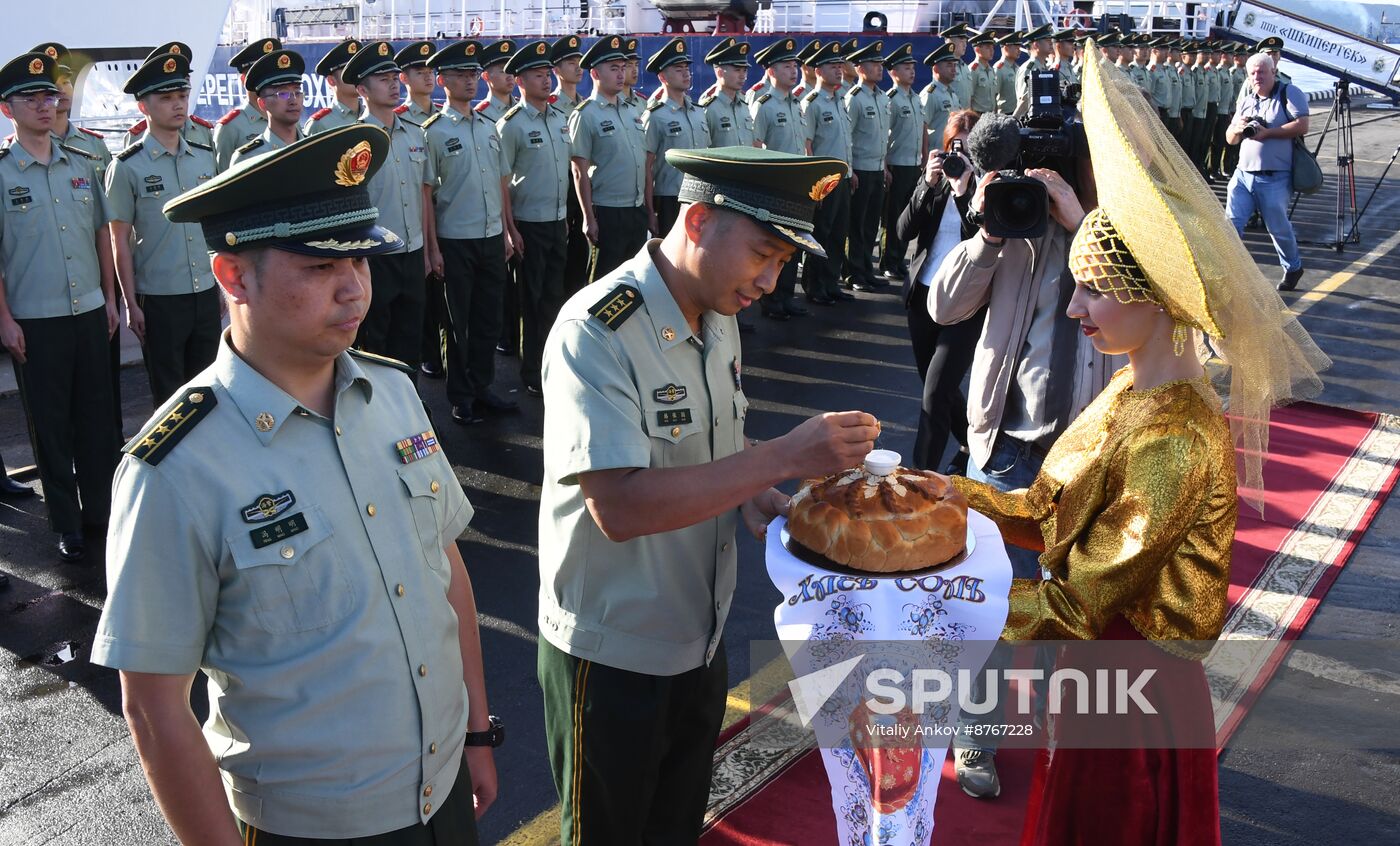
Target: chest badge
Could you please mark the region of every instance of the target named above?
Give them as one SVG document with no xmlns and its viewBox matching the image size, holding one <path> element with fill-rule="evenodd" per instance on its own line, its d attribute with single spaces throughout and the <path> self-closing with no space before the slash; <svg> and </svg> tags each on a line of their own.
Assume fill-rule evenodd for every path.
<svg viewBox="0 0 1400 846">
<path fill-rule="evenodd" d="M 688 395 L 686 387 L 672 383 L 660 388 L 653 390 L 653 397 L 655 401 L 668 404 L 673 404 L 685 400 Z"/>
<path fill-rule="evenodd" d="M 675 340 L 676 336 L 675 330 L 669 326 L 665 326 L 662 331 L 662 336 L 665 341 L 670 342 Z"/>
<path fill-rule="evenodd" d="M 741 370 L 738 359 L 737 358 L 732 361 L 731 368 L 736 391 L 742 391 Z"/>
<path fill-rule="evenodd" d="M 430 430 L 425 432 L 402 439 L 395 443 L 395 448 L 402 463 L 409 464 L 440 451 L 440 447 L 434 432 Z"/>
<path fill-rule="evenodd" d="M 280 493 L 260 495 L 254 502 L 242 509 L 242 519 L 248 523 L 257 523 L 272 519 L 282 514 L 295 503 L 295 496 L 289 489 Z"/>
<path fill-rule="evenodd" d="M 260 432 L 270 432 L 276 423 L 274 416 L 267 412 L 260 412 L 255 419 L 255 428 Z"/>
</svg>

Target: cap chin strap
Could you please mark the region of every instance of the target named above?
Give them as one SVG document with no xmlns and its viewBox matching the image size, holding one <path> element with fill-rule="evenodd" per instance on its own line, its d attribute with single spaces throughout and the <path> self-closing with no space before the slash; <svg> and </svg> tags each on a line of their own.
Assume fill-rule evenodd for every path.
<svg viewBox="0 0 1400 846">
<path fill-rule="evenodd" d="M 714 196 L 712 200 L 708 201 L 717 206 L 741 212 L 763 222 L 779 224 L 783 224 L 793 228 L 805 231 L 809 230 L 811 226 L 810 222 L 772 212 L 768 209 L 749 205 L 721 193 Z"/>
<path fill-rule="evenodd" d="M 225 233 L 225 242 L 230 246 L 272 238 L 285 239 L 312 232 L 336 230 L 376 220 L 378 216 L 377 207 L 368 208 L 300 222 L 292 224 L 282 223 L 234 232 Z"/>
</svg>

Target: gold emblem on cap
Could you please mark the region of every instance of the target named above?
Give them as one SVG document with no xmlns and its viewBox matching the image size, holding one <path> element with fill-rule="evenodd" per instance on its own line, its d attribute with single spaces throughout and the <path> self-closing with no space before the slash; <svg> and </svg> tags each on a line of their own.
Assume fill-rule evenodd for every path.
<svg viewBox="0 0 1400 846">
<path fill-rule="evenodd" d="M 347 44 L 347 51 L 350 55 L 354 55 L 359 50 L 359 45 L 352 41 Z"/>
<path fill-rule="evenodd" d="M 58 57 L 58 53 L 55 47 L 49 44 L 44 51 L 47 55 L 56 60 Z"/>
<path fill-rule="evenodd" d="M 792 40 L 788 40 L 785 45 L 785 49 L 790 50 L 794 48 L 794 43 Z"/>
<path fill-rule="evenodd" d="M 665 326 L 662 331 L 662 336 L 665 341 L 669 342 L 674 340 L 676 336 L 675 330 L 669 326 Z"/>
<path fill-rule="evenodd" d="M 613 48 L 620 48 L 620 39 L 614 36 L 609 45 Z"/>
<path fill-rule="evenodd" d="M 465 49 L 465 54 L 469 56 L 473 55 L 476 51 L 476 44 L 468 44 Z"/>
<path fill-rule="evenodd" d="M 537 45 L 536 50 L 537 54 L 544 54 L 546 51 L 546 45 L 542 42 Z"/>
<path fill-rule="evenodd" d="M 361 184 L 365 179 L 372 160 L 372 154 L 371 147 L 368 141 L 362 141 L 343 153 L 338 162 L 335 171 L 335 181 L 337 185 L 344 187 L 351 187 Z"/>
<path fill-rule="evenodd" d="M 260 412 L 255 419 L 255 426 L 258 431 L 263 432 L 267 432 L 271 430 L 275 423 L 275 418 L 269 412 Z"/>
<path fill-rule="evenodd" d="M 680 53 L 684 52 L 684 42 L 678 42 L 675 46 L 675 52 Z"/>
<path fill-rule="evenodd" d="M 577 37 L 570 37 L 567 43 L 569 47 L 574 48 L 578 47 L 578 41 Z"/>
<path fill-rule="evenodd" d="M 36 58 L 29 63 L 29 73 L 32 75 L 42 75 L 44 68 L 44 62 L 40 59 Z"/>
<path fill-rule="evenodd" d="M 747 43 L 740 45 L 739 50 L 741 55 L 746 55 L 748 51 L 749 45 Z"/>
<path fill-rule="evenodd" d="M 173 58 L 168 58 L 163 65 L 163 72 L 168 74 L 176 72 L 177 66 L 177 61 Z"/>
<path fill-rule="evenodd" d="M 172 44 L 170 47 L 169 52 L 176 55 L 180 55 L 182 52 L 180 45 L 176 44 Z"/>
<path fill-rule="evenodd" d="M 290 55 L 284 54 L 277 58 L 277 67 L 280 69 L 288 69 L 291 65 Z"/>
<path fill-rule="evenodd" d="M 423 44 L 420 48 L 420 55 L 430 55 L 431 51 L 431 45 L 427 44 Z"/>
<path fill-rule="evenodd" d="M 271 53 L 275 48 L 274 42 L 270 40 L 264 42 L 262 50 L 263 54 Z"/>
<path fill-rule="evenodd" d="M 841 174 L 830 174 L 819 179 L 813 186 L 809 192 L 810 198 L 815 201 L 820 201 L 830 194 L 839 183 L 841 179 Z"/>
<path fill-rule="evenodd" d="M 225 240 L 227 245 L 231 246 L 235 246 L 238 242 L 236 234 L 232 232 L 227 232 L 225 236 Z"/>
<path fill-rule="evenodd" d="M 509 51 L 510 46 L 510 42 L 502 42 L 499 46 L 499 52 L 505 53 Z"/>
<path fill-rule="evenodd" d="M 378 55 L 383 56 L 389 55 L 390 48 L 387 42 L 381 42 L 378 46 Z"/>
</svg>

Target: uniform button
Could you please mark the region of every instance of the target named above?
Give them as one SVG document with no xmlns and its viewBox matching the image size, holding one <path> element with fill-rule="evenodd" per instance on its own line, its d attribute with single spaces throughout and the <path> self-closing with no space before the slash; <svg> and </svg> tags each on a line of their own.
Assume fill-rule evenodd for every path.
<svg viewBox="0 0 1400 846">
<path fill-rule="evenodd" d="M 373 517 L 376 513 L 376 509 L 373 503 L 367 504 L 366 511 L 369 517 Z"/>
<path fill-rule="evenodd" d="M 679 426 L 671 428 L 671 436 L 676 437 L 680 436 L 681 430 Z"/>
<path fill-rule="evenodd" d="M 74 282 L 70 282 L 70 288 L 74 288 L 76 287 L 76 283 Z"/>
<path fill-rule="evenodd" d="M 418 671 L 420 677 L 426 677 L 428 670 L 425 664 L 420 664 Z"/>
<path fill-rule="evenodd" d="M 721 551 L 723 552 L 727 552 L 729 548 L 729 544 L 726 542 L 721 545 Z"/>
<path fill-rule="evenodd" d="M 335 428 L 335 432 L 338 436 L 342 435 L 342 431 L 341 427 L 337 426 Z"/>
<path fill-rule="evenodd" d="M 403 597 L 405 594 L 405 588 L 403 584 L 398 584 L 396 587 L 396 593 L 399 597 Z"/>
<path fill-rule="evenodd" d="M 423 796 L 426 798 L 430 798 L 433 792 L 431 785 L 424 787 Z"/>
<path fill-rule="evenodd" d="M 295 554 L 293 546 L 283 546 L 280 550 L 281 557 L 285 559 L 291 559 Z"/>
<path fill-rule="evenodd" d="M 438 481 L 435 480 L 431 482 L 430 487 L 431 492 L 436 493 L 440 491 L 440 485 Z"/>
<path fill-rule="evenodd" d="M 431 803 L 425 803 L 423 807 L 423 814 L 427 815 L 431 813 L 432 806 Z"/>
<path fill-rule="evenodd" d="M 436 743 L 431 743 L 429 750 L 430 754 L 436 754 L 438 747 Z"/>
<path fill-rule="evenodd" d="M 66 225 L 61 225 L 61 230 L 66 231 Z"/>
<path fill-rule="evenodd" d="M 73 305 L 77 305 L 78 304 L 78 300 L 75 299 L 71 301 Z"/>
</svg>

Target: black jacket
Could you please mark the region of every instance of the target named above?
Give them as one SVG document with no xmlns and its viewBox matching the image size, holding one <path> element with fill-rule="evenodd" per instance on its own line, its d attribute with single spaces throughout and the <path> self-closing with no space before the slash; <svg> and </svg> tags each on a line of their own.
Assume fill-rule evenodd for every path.
<svg viewBox="0 0 1400 846">
<path fill-rule="evenodd" d="M 902 242 L 914 241 L 916 245 L 915 255 L 904 288 L 904 299 L 907 305 L 911 293 L 925 261 L 943 215 L 947 201 L 951 194 L 951 187 L 946 179 L 941 179 L 936 186 L 929 186 L 921 172 L 907 207 L 901 212 L 896 225 L 896 235 Z M 967 221 L 967 212 L 973 193 L 971 189 L 964 196 L 955 198 L 961 222 L 961 237 L 964 241 L 976 234 L 977 229 Z"/>
</svg>

